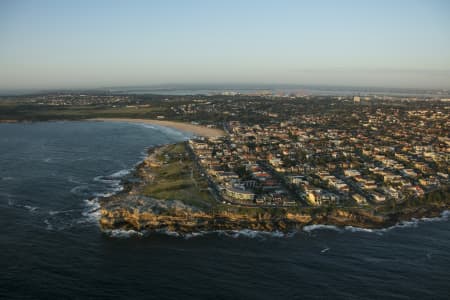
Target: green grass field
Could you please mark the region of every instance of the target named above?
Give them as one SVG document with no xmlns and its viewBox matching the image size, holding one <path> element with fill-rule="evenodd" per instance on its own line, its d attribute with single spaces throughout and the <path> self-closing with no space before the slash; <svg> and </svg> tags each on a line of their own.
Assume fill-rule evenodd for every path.
<svg viewBox="0 0 450 300">
<path fill-rule="evenodd" d="M 158 168 L 153 168 L 152 171 L 156 176 L 155 180 L 151 183 L 144 187 L 143 194 L 149 196 L 159 199 L 169 200 L 179 200 L 186 204 L 195 206 L 201 208 L 207 208 L 217 203 L 208 190 L 208 185 L 206 179 L 201 176 L 195 167 L 193 162 L 187 153 L 184 143 L 183 143 L 168 146 L 157 158 L 162 162 L 162 166 Z"/>
<path fill-rule="evenodd" d="M 121 106 L 113 107 L 110 105 L 97 105 L 63 106 L 40 105 L 34 104 L 13 103 L 7 101 L 3 102 L 0 102 L 0 120 L 23 120 L 34 121 L 57 120 L 76 120 L 94 118 L 109 118 L 118 117 L 129 118 L 155 118 L 157 115 L 165 113 L 167 108 L 159 106 L 139 107 L 140 108 Z"/>
</svg>

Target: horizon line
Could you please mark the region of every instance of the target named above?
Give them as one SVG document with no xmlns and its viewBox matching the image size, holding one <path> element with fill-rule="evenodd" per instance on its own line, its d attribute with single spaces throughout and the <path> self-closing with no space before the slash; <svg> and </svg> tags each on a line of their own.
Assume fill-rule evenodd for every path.
<svg viewBox="0 0 450 300">
<path fill-rule="evenodd" d="M 193 89 L 194 90 L 210 89 L 215 90 L 242 90 L 275 89 L 327 89 L 325 88 L 338 89 L 373 90 L 382 91 L 392 90 L 399 91 L 445 91 L 450 91 L 450 87 L 431 88 L 421 87 L 380 86 L 374 85 L 370 86 L 366 85 L 312 84 L 278 83 L 226 83 L 170 83 L 148 84 L 118 85 L 89 87 L 84 86 L 76 87 L 40 88 L 0 88 L 0 96 L 17 96 L 31 94 L 50 93 L 66 91 L 77 92 L 90 92 L 94 91 L 117 92 L 128 89 L 144 89 L 167 90 Z M 148 94 L 152 94 L 149 90 Z"/>
</svg>

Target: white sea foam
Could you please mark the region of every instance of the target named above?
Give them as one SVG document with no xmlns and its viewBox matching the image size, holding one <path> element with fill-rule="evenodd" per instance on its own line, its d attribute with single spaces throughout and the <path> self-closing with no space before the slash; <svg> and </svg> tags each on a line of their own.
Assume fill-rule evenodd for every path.
<svg viewBox="0 0 450 300">
<path fill-rule="evenodd" d="M 115 194 L 123 190 L 124 188 L 122 185 L 118 185 L 120 186 L 114 187 L 112 189 L 113 194 Z"/>
<path fill-rule="evenodd" d="M 125 188 L 121 185 L 121 181 L 119 180 L 109 180 L 108 183 L 109 187 L 105 187 L 104 190 L 106 191 L 102 192 L 94 192 L 92 195 L 95 197 L 101 197 L 99 198 L 109 197 L 116 194 L 124 189 Z"/>
<path fill-rule="evenodd" d="M 229 236 L 230 236 L 234 238 L 245 237 L 250 238 L 254 238 L 259 237 L 257 236 L 263 233 L 261 232 L 262 233 L 253 230 L 245 229 L 244 230 L 234 231 L 233 230 Z"/>
<path fill-rule="evenodd" d="M 66 210 L 56 211 L 52 211 L 52 210 L 47 213 L 51 216 L 52 216 L 60 214 L 64 214 L 77 211 L 76 209 L 72 209 L 70 210 Z"/>
<path fill-rule="evenodd" d="M 365 232 L 372 233 L 377 231 L 377 230 L 366 228 L 357 227 L 351 226 L 345 226 L 344 229 L 348 231 L 355 232 Z"/>
<path fill-rule="evenodd" d="M 112 181 L 116 181 L 112 179 L 107 179 L 105 176 L 101 175 L 99 176 L 94 177 L 93 181 L 94 180 L 96 182 L 106 182 L 108 183 Z"/>
<path fill-rule="evenodd" d="M 422 223 L 430 222 L 434 222 L 449 221 L 450 211 L 447 210 L 442 212 L 440 217 L 428 218 L 425 217 L 420 219 L 413 218 L 408 221 L 402 221 L 392 226 L 385 228 L 377 229 L 361 228 L 363 227 L 345 226 L 344 228 L 340 228 L 336 226 L 332 225 L 310 225 L 303 227 L 303 231 L 310 232 L 316 230 L 332 230 L 340 232 L 344 230 L 346 231 L 355 232 L 373 233 L 380 234 L 396 229 L 407 228 L 413 228 L 417 227 Z"/>
<path fill-rule="evenodd" d="M 166 229 L 161 229 L 156 232 L 170 236 L 176 237 L 180 237 L 182 235 L 179 233 L 174 231 L 170 231 Z"/>
<path fill-rule="evenodd" d="M 98 198 L 91 198 L 93 199 L 88 199 L 84 200 L 85 203 L 87 208 L 92 209 L 90 210 L 94 209 L 96 210 L 100 208 L 100 205 L 98 201 Z"/>
<path fill-rule="evenodd" d="M 161 129 L 161 126 L 153 124 L 147 123 L 143 123 L 143 122 L 141 123 L 133 123 L 131 124 L 146 128 L 151 129 Z"/>
<path fill-rule="evenodd" d="M 268 238 L 278 238 L 289 237 L 293 236 L 292 233 L 289 235 L 284 233 L 280 231 L 262 231 L 247 229 L 241 229 L 243 230 L 239 230 L 225 231 L 221 230 L 208 232 L 209 233 L 214 233 L 225 236 L 235 238 L 259 238 L 263 239 Z"/>
<path fill-rule="evenodd" d="M 121 238 L 140 237 L 144 235 L 144 233 L 143 232 L 132 230 L 114 229 L 112 230 L 105 230 L 104 232 L 111 237 L 117 238 Z"/>
<path fill-rule="evenodd" d="M 46 225 L 46 229 L 49 230 L 54 230 L 54 227 L 53 226 L 48 219 L 45 219 L 44 222 Z"/>
<path fill-rule="evenodd" d="M 139 125 L 146 128 L 151 129 L 160 129 L 160 127 L 157 128 L 156 126 L 150 124 L 138 123 L 137 124 Z"/>
<path fill-rule="evenodd" d="M 74 177 L 70 176 L 67 178 L 68 182 L 69 182 L 77 184 L 82 184 L 82 182 L 78 180 L 74 179 Z"/>
<path fill-rule="evenodd" d="M 89 186 L 85 184 L 81 185 L 76 186 L 69 191 L 73 194 L 82 196 L 88 194 L 89 192 Z"/>
<path fill-rule="evenodd" d="M 0 192 L 0 199 L 7 199 L 8 206 L 13 206 L 15 205 L 15 201 L 13 200 L 13 196 L 11 194 L 3 192 Z"/>
<path fill-rule="evenodd" d="M 90 222 L 98 222 L 101 216 L 99 198 L 109 197 L 123 190 L 125 188 L 120 184 L 122 183 L 121 178 L 126 177 L 130 173 L 132 169 L 123 169 L 118 171 L 107 176 L 98 176 L 93 179 L 97 182 L 106 183 L 109 187 L 104 188 L 105 192 L 95 192 L 90 194 L 94 196 L 94 198 L 84 200 L 86 207 L 82 214 L 86 219 L 78 221 L 79 223 Z M 87 185 L 75 187 L 72 192 L 79 193 L 79 191 L 84 189 L 86 192 L 82 195 L 86 196 L 88 190 L 89 190 Z"/>
<path fill-rule="evenodd" d="M 414 218 L 409 221 L 402 221 L 393 226 L 383 229 L 379 229 L 382 231 L 391 230 L 397 228 L 413 228 L 418 227 L 420 220 Z"/>
<path fill-rule="evenodd" d="M 147 128 L 157 130 L 171 140 L 180 141 L 186 141 L 192 138 L 196 137 L 196 135 L 192 132 L 182 130 L 164 126 L 148 124 L 146 124 L 140 123 L 142 124 L 137 124 Z M 156 146 L 161 146 L 162 144 L 158 145 Z"/>
<path fill-rule="evenodd" d="M 113 195 L 115 193 L 111 192 L 104 192 L 102 193 L 94 193 L 94 195 L 93 193 L 94 197 L 109 197 Z"/>
<path fill-rule="evenodd" d="M 349 232 L 356 233 L 360 232 L 365 233 L 370 233 L 381 234 L 388 231 L 399 228 L 409 228 L 418 226 L 420 220 L 416 219 L 412 219 L 411 221 L 403 221 L 393 226 L 385 228 L 377 229 L 364 228 L 362 227 L 346 226 L 342 228 L 332 225 L 309 225 L 304 227 L 302 231 L 311 232 L 317 230 L 331 230 L 339 232 L 347 231 Z"/>
<path fill-rule="evenodd" d="M 89 199 L 84 200 L 86 207 L 86 208 L 82 213 L 82 215 L 86 218 L 85 220 L 89 222 L 93 222 L 97 223 L 99 221 L 101 214 L 100 208 L 101 208 L 97 198 L 95 198 L 88 200 Z"/>
<path fill-rule="evenodd" d="M 285 234 L 280 231 L 269 232 L 267 231 L 244 230 L 243 230 L 240 230 L 236 232 L 233 237 L 240 237 L 242 236 L 251 238 L 264 237 L 269 237 L 280 238 L 285 236 Z"/>
<path fill-rule="evenodd" d="M 40 208 L 36 206 L 24 205 L 23 204 L 23 208 L 27 209 L 29 212 L 34 212 L 38 210 Z"/>
<path fill-rule="evenodd" d="M 203 232 L 195 232 L 189 233 L 184 235 L 184 238 L 187 239 L 203 236 L 209 232 L 201 231 Z"/>
<path fill-rule="evenodd" d="M 160 131 L 162 133 L 168 135 L 172 137 L 180 137 L 184 140 L 186 140 L 192 137 L 192 133 L 175 129 L 168 127 L 150 124 L 138 123 L 137 124 L 145 128 L 147 128 Z"/>
<path fill-rule="evenodd" d="M 103 197 L 107 197 L 112 195 L 122 190 L 123 190 L 123 186 L 121 185 L 122 181 L 122 178 L 126 176 L 131 173 L 131 169 L 125 169 L 118 171 L 110 175 L 104 176 L 98 176 L 94 178 L 94 181 L 109 184 L 110 188 L 113 193 L 106 193 L 106 195 L 103 195 L 99 193 L 95 194 L 97 196 Z"/>
<path fill-rule="evenodd" d="M 428 218 L 424 218 L 420 219 L 420 221 L 427 222 L 436 222 L 445 221 L 449 220 L 450 212 L 449 210 L 446 210 L 442 212 L 440 217 Z"/>
<path fill-rule="evenodd" d="M 417 227 L 422 223 L 433 222 L 437 222 L 448 221 L 450 213 L 450 211 L 446 210 L 441 213 L 440 217 L 428 218 L 426 217 L 418 219 L 414 218 L 409 221 L 403 221 L 393 226 L 384 229 L 380 229 L 380 231 L 387 231 L 398 228 L 413 228 Z"/>
<path fill-rule="evenodd" d="M 188 239 L 200 237 L 207 235 L 217 234 L 233 238 L 252 238 L 250 239 L 259 238 L 264 239 L 269 237 L 274 238 L 292 237 L 295 234 L 293 233 L 286 234 L 278 231 L 273 232 L 263 231 L 259 231 L 247 229 L 232 231 L 219 230 L 211 231 L 202 231 L 183 234 L 174 231 L 170 231 L 166 229 L 161 229 L 156 231 L 157 233 L 173 237 Z M 106 233 L 112 237 L 126 238 L 138 235 L 139 236 L 143 236 L 149 233 L 145 231 L 141 231 L 127 230 L 118 229 L 116 230 L 105 230 L 105 234 Z"/>
<path fill-rule="evenodd" d="M 115 178 L 121 178 L 129 174 L 130 174 L 131 170 L 129 169 L 125 169 L 118 171 L 106 177 Z"/>
<path fill-rule="evenodd" d="M 337 226 L 331 225 L 316 224 L 314 225 L 308 225 L 303 227 L 303 231 L 307 232 L 311 232 L 317 230 L 327 230 L 340 231 L 340 230 Z"/>
<path fill-rule="evenodd" d="M 285 234 L 286 239 L 287 238 L 291 238 L 294 237 L 297 233 L 297 231 L 291 231 L 293 232 L 289 232 Z"/>
<path fill-rule="evenodd" d="M 188 239 L 200 237 L 207 235 L 211 235 L 215 234 L 228 237 L 235 238 L 265 238 L 270 237 L 274 238 L 291 237 L 295 234 L 292 233 L 286 234 L 282 232 L 278 231 L 271 232 L 267 231 L 260 231 L 247 229 L 227 231 L 227 230 L 202 231 L 183 234 L 173 231 L 169 231 L 165 229 L 163 229 L 156 231 L 159 233 L 174 237 L 181 237 L 185 239 Z"/>
<path fill-rule="evenodd" d="M 121 179 L 109 177 L 107 176 L 98 176 L 94 178 L 94 181 L 97 182 L 110 185 L 111 186 L 115 186 L 120 185 L 121 181 Z"/>
</svg>

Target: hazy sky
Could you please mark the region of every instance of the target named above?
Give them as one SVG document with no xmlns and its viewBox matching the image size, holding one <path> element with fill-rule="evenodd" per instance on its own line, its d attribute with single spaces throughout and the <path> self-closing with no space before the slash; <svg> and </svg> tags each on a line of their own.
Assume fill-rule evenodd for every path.
<svg viewBox="0 0 450 300">
<path fill-rule="evenodd" d="M 437 88 L 450 88 L 450 1 L 377 0 L 283 1 L 230 1 L 163 0 L 159 1 L 63 1 L 40 1 L 0 0 L 0 90 L 30 88 L 72 88 L 137 85 L 150 85 L 166 83 L 272 83 Z"/>
</svg>

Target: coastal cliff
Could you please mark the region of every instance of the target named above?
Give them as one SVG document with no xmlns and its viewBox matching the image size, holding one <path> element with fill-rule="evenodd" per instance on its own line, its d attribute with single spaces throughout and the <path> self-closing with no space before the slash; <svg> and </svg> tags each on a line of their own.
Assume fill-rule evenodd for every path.
<svg viewBox="0 0 450 300">
<path fill-rule="evenodd" d="M 274 214 L 268 212 L 254 216 L 231 212 L 208 213 L 200 211 L 182 210 L 169 210 L 162 213 L 149 210 L 141 210 L 137 208 L 118 208 L 114 209 L 102 208 L 100 222 L 101 228 L 105 230 L 120 229 L 152 232 L 171 231 L 183 234 L 204 231 L 229 230 L 237 230 L 248 229 L 262 231 L 280 231 L 285 232 L 300 229 L 305 226 L 314 224 L 335 225 L 341 227 L 349 226 L 373 229 L 378 229 L 393 226 L 400 222 L 423 217 L 437 217 L 449 206 L 431 206 L 417 208 L 398 213 L 379 215 L 359 209 L 353 210 L 335 209 L 329 213 L 313 215 L 285 212 Z"/>
</svg>

